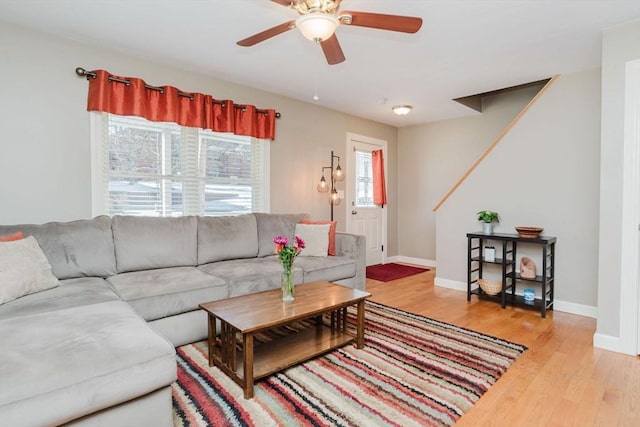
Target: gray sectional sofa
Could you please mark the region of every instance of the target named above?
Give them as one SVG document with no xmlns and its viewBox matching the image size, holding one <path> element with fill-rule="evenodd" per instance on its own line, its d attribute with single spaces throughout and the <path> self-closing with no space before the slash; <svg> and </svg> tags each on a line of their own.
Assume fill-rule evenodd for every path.
<svg viewBox="0 0 640 427">
<path fill-rule="evenodd" d="M 37 240 L 59 281 L 59 286 L 0 304 L 0 424 L 10 426 L 87 425 L 122 426 L 172 426 L 171 384 L 176 378 L 175 347 L 204 339 L 207 333 L 206 315 L 197 306 L 201 303 L 279 287 L 281 271 L 272 240 L 277 235 L 293 236 L 296 223 L 307 215 L 256 214 L 231 217 L 198 217 L 160 218 L 117 216 L 39 225 L 0 225 L 0 236 L 19 231 Z M 336 257 L 298 257 L 294 264 L 295 283 L 328 280 L 359 289 L 365 288 L 364 236 L 336 233 Z"/>
</svg>

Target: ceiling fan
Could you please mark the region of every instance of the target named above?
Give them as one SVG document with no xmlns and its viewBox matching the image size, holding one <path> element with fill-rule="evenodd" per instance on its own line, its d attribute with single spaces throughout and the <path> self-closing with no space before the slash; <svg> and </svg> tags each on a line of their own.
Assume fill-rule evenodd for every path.
<svg viewBox="0 0 640 427">
<path fill-rule="evenodd" d="M 344 54 L 335 34 L 337 27 L 342 24 L 408 33 L 415 33 L 421 28 L 422 19 L 418 17 L 412 17 L 352 11 L 337 12 L 342 0 L 270 0 L 283 6 L 291 8 L 300 14 L 297 18 L 258 33 L 237 42 L 241 46 L 248 47 L 295 28 L 299 29 L 304 37 L 320 44 L 328 63 L 332 65 L 340 63 L 345 60 Z"/>
</svg>

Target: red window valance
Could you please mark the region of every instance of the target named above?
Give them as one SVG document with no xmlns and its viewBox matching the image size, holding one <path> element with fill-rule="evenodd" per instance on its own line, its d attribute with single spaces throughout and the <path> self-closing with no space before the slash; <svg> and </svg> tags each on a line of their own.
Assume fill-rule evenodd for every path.
<svg viewBox="0 0 640 427">
<path fill-rule="evenodd" d="M 230 132 L 235 134 L 267 139 L 275 139 L 275 123 L 276 113 L 274 109 L 258 109 L 252 105 L 237 105 L 231 100 L 216 100 L 211 95 L 184 92 L 172 86 L 155 87 L 148 85 L 141 79 L 113 75 L 102 69 L 86 73 L 89 83 L 87 110 L 107 112 L 127 116 L 139 116 L 151 121 L 172 122 L 185 126 L 208 129 L 218 132 Z"/>
</svg>

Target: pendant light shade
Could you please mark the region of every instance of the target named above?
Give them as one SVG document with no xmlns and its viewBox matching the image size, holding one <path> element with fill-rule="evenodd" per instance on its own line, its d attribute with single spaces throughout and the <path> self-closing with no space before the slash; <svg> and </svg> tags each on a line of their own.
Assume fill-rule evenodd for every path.
<svg viewBox="0 0 640 427">
<path fill-rule="evenodd" d="M 329 185 L 326 180 L 324 176 L 324 174 L 321 178 L 321 179 L 317 186 L 317 191 L 323 193 L 325 193 L 329 191 Z"/>
<path fill-rule="evenodd" d="M 344 179 L 344 173 L 339 164 L 339 162 L 336 168 L 333 173 L 333 178 L 337 181 L 343 181 Z"/>
<path fill-rule="evenodd" d="M 333 189 L 330 194 L 329 201 L 330 204 L 334 206 L 340 205 L 341 201 L 341 200 L 338 193 L 336 189 Z"/>
</svg>

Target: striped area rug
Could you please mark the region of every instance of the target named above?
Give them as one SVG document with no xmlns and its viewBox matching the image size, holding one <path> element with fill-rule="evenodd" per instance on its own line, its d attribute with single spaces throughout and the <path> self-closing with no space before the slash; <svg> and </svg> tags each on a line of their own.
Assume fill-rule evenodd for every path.
<svg viewBox="0 0 640 427">
<path fill-rule="evenodd" d="M 365 348 L 359 350 L 350 345 L 256 382 L 254 399 L 244 400 L 242 389 L 215 367 L 209 367 L 206 341 L 177 348 L 178 380 L 173 385 L 174 426 L 449 426 L 454 424 L 498 379 L 527 347 L 497 338 L 368 301 L 366 305 Z M 352 327 L 354 313 L 350 311 L 348 322 Z"/>
</svg>

